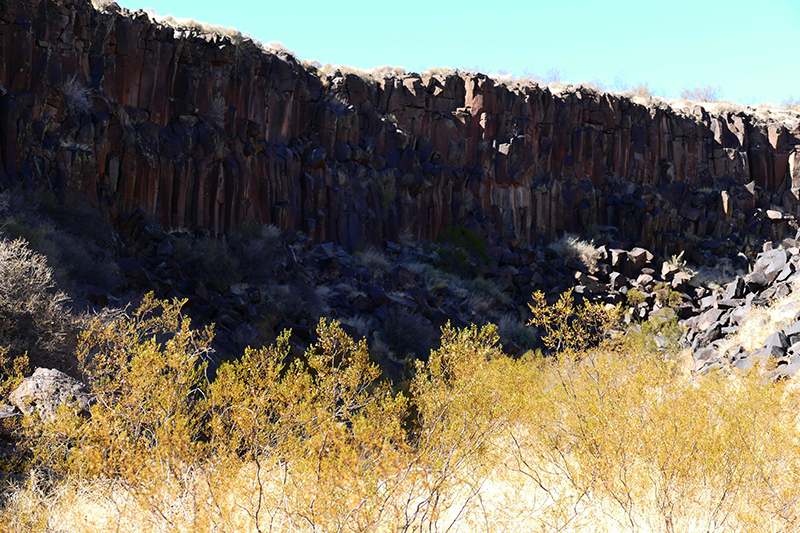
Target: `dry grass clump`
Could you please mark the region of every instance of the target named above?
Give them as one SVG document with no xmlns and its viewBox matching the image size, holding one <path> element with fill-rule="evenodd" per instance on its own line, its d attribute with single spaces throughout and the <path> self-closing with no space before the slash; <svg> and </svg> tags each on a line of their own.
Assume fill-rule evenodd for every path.
<svg viewBox="0 0 800 533">
<path fill-rule="evenodd" d="M 91 105 L 89 99 L 89 92 L 85 85 L 80 82 L 76 75 L 68 77 L 62 87 L 69 113 L 74 114 L 81 114 L 91 112 Z"/>
<path fill-rule="evenodd" d="M 626 82 L 618 86 L 622 87 L 618 95 L 629 98 L 635 101 L 647 105 L 655 98 L 654 90 L 650 88 L 649 84 L 645 82 L 646 83 L 639 83 L 631 88 L 630 89 Z"/>
<path fill-rule="evenodd" d="M 685 260 L 682 265 L 678 265 L 681 269 L 692 276 L 690 283 L 697 287 L 707 287 L 716 291 L 720 291 L 731 282 L 738 277 L 744 277 L 747 273 L 741 268 L 736 268 L 728 258 L 721 258 L 714 267 L 687 265 Z"/>
<path fill-rule="evenodd" d="M 580 262 L 591 272 L 596 270 L 599 257 L 599 251 L 594 245 L 586 241 L 581 240 L 578 236 L 566 232 L 563 236 L 549 245 L 550 249 L 560 256 L 565 262 L 576 261 Z"/>
<path fill-rule="evenodd" d="M 374 276 L 388 272 L 391 266 L 390 262 L 382 252 L 373 247 L 371 247 L 363 251 L 358 251 L 353 254 L 352 258 L 354 267 L 359 268 L 365 268 Z"/>
<path fill-rule="evenodd" d="M 273 346 L 247 351 L 241 359 L 224 364 L 210 384 L 204 377 L 200 355 L 208 333 L 193 332 L 170 304 L 148 300 L 144 312 L 92 330 L 82 338 L 81 354 L 98 400 L 88 420 L 65 416 L 50 426 L 25 422 L 40 438 L 27 440 L 34 467 L 28 481 L 5 494 L 0 527 L 11 530 L 114 531 L 509 531 L 628 531 L 632 532 L 795 531 L 800 525 L 800 399 L 792 382 L 772 383 L 759 368 L 735 377 L 719 373 L 691 377 L 673 352 L 655 352 L 633 334 L 617 340 L 604 334 L 613 321 L 613 310 L 589 304 L 576 309 L 567 295 L 552 309 L 536 298 L 531 312 L 554 356 L 527 355 L 515 360 L 500 352 L 495 327 L 442 328 L 441 347 L 417 365 L 415 376 L 403 394 L 379 379 L 364 342 L 354 342 L 334 323 L 320 322 L 316 343 L 300 358 L 290 362 L 289 334 L 282 335 Z"/>
</svg>

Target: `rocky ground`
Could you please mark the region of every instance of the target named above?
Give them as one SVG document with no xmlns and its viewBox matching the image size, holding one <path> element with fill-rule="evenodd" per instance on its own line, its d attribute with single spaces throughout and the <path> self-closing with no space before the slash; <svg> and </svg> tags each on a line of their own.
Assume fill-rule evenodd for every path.
<svg viewBox="0 0 800 533">
<path fill-rule="evenodd" d="M 183 309 L 197 328 L 214 323 L 215 337 L 211 371 L 224 359 L 239 356 L 246 346 L 269 344 L 284 330 L 291 329 L 291 345 L 299 356 L 315 339 L 315 327 L 320 317 L 339 319 L 348 335 L 367 340 L 371 356 L 386 376 L 400 384 L 411 377 L 416 359 L 425 359 L 439 342 L 439 328 L 448 322 L 456 326 L 497 323 L 504 351 L 515 357 L 543 347 L 536 328 L 526 325 L 532 293 L 541 290 L 550 304 L 571 288 L 577 300 L 623 306 L 628 329 L 651 326 L 657 347 L 665 347 L 676 338 L 660 332 L 663 324 L 682 327 L 681 343 L 691 357 L 692 372 L 743 370 L 764 363 L 776 379 L 789 377 L 800 371 L 800 298 L 794 297 L 800 273 L 800 247 L 795 237 L 767 243 L 749 267 L 744 257 L 719 259 L 714 268 L 687 264 L 680 255 L 664 258 L 624 240 L 616 240 L 613 230 L 595 237 L 567 235 L 545 246 L 493 242 L 489 236 L 462 226 L 446 228 L 435 244 L 409 240 L 387 241 L 381 249 L 370 247 L 352 253 L 333 243 L 319 243 L 292 229 L 282 231 L 273 226 L 244 228 L 223 238 L 201 230 L 164 230 L 137 211 L 104 241 L 82 243 L 93 260 L 115 274 L 116 280 L 97 286 L 89 276 L 69 281 L 73 312 L 134 308 L 143 294 L 152 291 L 159 298 L 186 300 Z M 73 364 L 56 365 L 56 368 L 39 368 L 5 399 L 8 404 L 0 407 L 0 420 L 35 411 L 50 418 L 62 401 L 88 406 L 90 401 Z M 19 228 L 19 214 L 6 220 L 4 230 L 35 234 L 48 225 Z M 0 432 L 0 440 L 11 450 L 14 436 Z"/>
</svg>

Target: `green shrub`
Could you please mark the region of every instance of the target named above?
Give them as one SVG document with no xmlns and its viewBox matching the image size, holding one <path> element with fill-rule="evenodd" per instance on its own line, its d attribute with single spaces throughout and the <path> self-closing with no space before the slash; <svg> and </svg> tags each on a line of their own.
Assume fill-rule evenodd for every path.
<svg viewBox="0 0 800 533">
<path fill-rule="evenodd" d="M 233 283 L 237 282 L 240 278 L 238 262 L 231 252 L 225 241 L 211 236 L 207 236 L 199 238 L 177 238 L 173 243 L 175 258 L 185 273 L 190 277 L 197 277 L 203 280 L 211 289 L 222 293 L 228 291 Z"/>
<path fill-rule="evenodd" d="M 647 297 L 640 289 L 633 288 L 628 291 L 626 295 L 626 299 L 629 306 L 634 307 L 643 304 L 647 302 Z"/>
<path fill-rule="evenodd" d="M 682 298 L 680 293 L 672 289 L 670 284 L 666 282 L 658 283 L 654 288 L 653 293 L 655 297 L 655 302 L 663 308 L 670 308 L 676 310 L 682 302 Z"/>
<path fill-rule="evenodd" d="M 438 267 L 460 276 L 475 276 L 477 265 L 488 262 L 488 256 L 485 243 L 477 234 L 467 229 L 462 225 L 448 225 L 442 229 L 434 249 L 437 258 L 436 263 Z"/>
</svg>

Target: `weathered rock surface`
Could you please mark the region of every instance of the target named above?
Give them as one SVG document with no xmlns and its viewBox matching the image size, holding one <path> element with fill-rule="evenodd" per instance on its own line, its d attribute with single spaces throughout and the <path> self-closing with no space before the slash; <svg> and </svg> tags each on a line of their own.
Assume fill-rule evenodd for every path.
<svg viewBox="0 0 800 533">
<path fill-rule="evenodd" d="M 37 412 L 42 419 L 49 420 L 55 416 L 59 407 L 65 404 L 74 406 L 81 410 L 88 410 L 90 403 L 88 392 L 83 384 L 60 371 L 53 369 L 37 368 L 32 375 L 24 380 L 22 384 L 9 394 L 9 401 L 23 413 L 27 415 Z"/>
<path fill-rule="evenodd" d="M 692 346 L 695 363 L 694 370 L 700 372 L 729 366 L 744 370 L 751 368 L 758 362 L 765 363 L 776 379 L 794 376 L 800 369 L 800 301 L 793 298 L 786 300 L 772 312 L 780 316 L 794 317 L 794 321 L 785 329 L 771 332 L 760 347 L 750 352 L 740 345 L 728 346 L 727 337 L 738 332 L 744 320 L 755 308 L 767 306 L 788 296 L 800 288 L 800 250 L 796 247 L 797 239 L 785 239 L 778 248 L 773 248 L 773 242 L 765 243 L 764 251 L 757 256 L 752 272 L 744 277 L 738 276 L 719 292 L 699 299 L 699 308 L 681 323 L 687 328 L 684 340 Z"/>
<path fill-rule="evenodd" d="M 433 241 L 445 223 L 477 223 L 491 239 L 537 243 L 567 230 L 581 233 L 592 227 L 615 226 L 622 237 L 657 252 L 680 253 L 698 263 L 713 263 L 717 257 L 755 250 L 763 240 L 778 241 L 793 231 L 794 218 L 800 215 L 800 128 L 757 120 L 746 113 L 710 115 L 700 107 L 681 112 L 583 88 L 555 93 L 539 86 L 507 87 L 479 74 L 416 75 L 391 76 L 369 82 L 353 74 L 318 75 L 285 53 L 268 53 L 248 41 L 236 44 L 226 37 L 156 24 L 146 14 L 113 7 L 99 13 L 88 0 L 5 0 L 0 7 L 0 188 L 45 185 L 57 192 L 82 190 L 122 226 L 138 208 L 165 227 L 209 228 L 218 233 L 250 220 L 304 231 L 315 243 L 330 242 L 352 249 L 355 244 L 397 241 L 400 234 Z"/>
<path fill-rule="evenodd" d="M 684 112 L 580 87 L 556 92 L 536 85 L 504 86 L 481 74 L 394 75 L 368 80 L 351 73 L 326 75 L 298 63 L 294 57 L 191 28 L 175 29 L 113 5 L 101 13 L 87 0 L 10 0 L 0 3 L 0 189 L 46 187 L 62 196 L 76 191 L 87 195 L 117 226 L 124 240 L 119 265 L 131 288 L 154 289 L 159 296 L 187 298 L 186 311 L 205 321 L 213 321 L 236 347 L 269 339 L 281 328 L 292 325 L 298 346 L 311 340 L 313 316 L 305 309 L 277 308 L 256 285 L 235 294 L 219 294 L 209 288 L 210 280 L 186 275 L 174 260 L 174 238 L 152 230 L 146 221 L 218 234 L 247 222 L 278 225 L 283 232 L 269 280 L 295 291 L 326 285 L 333 317 L 412 317 L 425 327 L 476 320 L 459 290 L 427 287 L 421 275 L 402 266 L 417 259 L 399 238 L 433 242 L 447 224 L 461 224 L 487 243 L 488 260 L 475 269 L 501 295 L 508 313 L 523 309 L 532 290 L 544 289 L 551 300 L 571 286 L 583 298 L 614 303 L 635 300 L 629 319 L 645 319 L 669 309 L 685 320 L 698 361 L 746 366 L 749 354 L 737 349 L 725 354 L 710 351 L 739 327 L 748 310 L 790 293 L 799 270 L 796 221 L 800 214 L 800 126 L 759 119 L 745 112 L 710 115 L 700 105 Z M 691 275 L 658 258 L 680 253 L 695 264 L 712 266 L 725 257 L 742 266 L 768 242 L 784 244 L 763 249 L 751 273 L 736 279 L 722 295 L 691 285 Z M 568 263 L 541 245 L 564 232 L 604 234 L 597 269 Z M 372 243 L 392 259 L 388 272 L 374 272 L 352 263 L 350 251 Z M 762 348 L 773 357 L 790 357 L 800 334 L 787 330 L 778 341 Z M 103 306 L 111 295 L 96 293 L 91 300 Z"/>
</svg>

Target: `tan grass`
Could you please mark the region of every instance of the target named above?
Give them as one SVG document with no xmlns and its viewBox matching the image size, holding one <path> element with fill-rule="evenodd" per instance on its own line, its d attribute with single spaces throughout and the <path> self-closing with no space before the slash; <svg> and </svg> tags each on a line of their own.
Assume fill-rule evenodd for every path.
<svg viewBox="0 0 800 533">
<path fill-rule="evenodd" d="M 499 352 L 495 327 L 444 328 L 441 347 L 419 364 L 404 397 L 379 382 L 363 343 L 354 343 L 335 324 L 318 326 L 319 343 L 298 362 L 283 367 L 290 346 L 287 334 L 273 347 L 246 353 L 241 360 L 225 363 L 204 393 L 210 404 L 182 401 L 184 393 L 173 396 L 179 411 L 209 409 L 211 449 L 193 446 L 194 454 L 176 456 L 186 435 L 183 427 L 159 428 L 152 419 L 145 427 L 161 437 L 131 447 L 116 431 L 142 416 L 160 416 L 163 401 L 141 406 L 143 415 L 115 413 L 115 396 L 106 395 L 88 421 L 73 420 L 77 428 L 95 427 L 103 432 L 76 434 L 77 449 L 101 475 L 81 480 L 77 471 L 60 482 L 20 486 L 5 500 L 0 525 L 12 531 L 327 531 L 358 532 L 434 531 L 783 532 L 800 528 L 800 400 L 792 380 L 773 384 L 758 367 L 749 373 L 692 376 L 682 368 L 673 352 L 648 349 L 651 334 L 628 333 L 624 338 L 577 352 L 575 346 L 597 345 L 594 332 L 577 326 L 594 316 L 574 310 L 566 298 L 554 309 L 534 308 L 538 323 L 552 321 L 551 336 L 572 335 L 553 358 L 530 354 L 515 360 Z M 136 329 L 125 326 L 134 348 L 153 365 L 159 365 L 161 348 L 139 338 Z M 120 455 L 95 454 L 86 444 L 130 455 L 137 469 L 118 471 L 105 466 Z M 130 369 L 123 385 L 138 395 L 137 380 L 160 379 L 150 366 Z M 184 341 L 166 342 L 164 355 L 182 371 L 193 368 L 193 360 L 175 360 Z M 559 310 L 576 317 L 566 331 Z M 115 424 L 101 425 L 101 416 L 115 416 Z M 104 326 L 97 333 L 116 336 L 116 330 Z M 175 320 L 174 306 L 167 309 L 168 320 Z M 69 434 L 70 426 L 56 426 Z M 105 341 L 93 345 L 102 351 Z"/>
<path fill-rule="evenodd" d="M 359 252 L 354 253 L 352 257 L 353 261 L 355 267 L 360 267 L 365 268 L 374 275 L 378 275 L 386 272 L 391 268 L 391 264 L 383 253 L 373 247 L 369 248 L 369 249 Z"/>
<path fill-rule="evenodd" d="M 361 335 L 367 337 L 375 328 L 375 319 L 369 315 L 358 314 L 351 317 L 345 317 L 341 319 L 341 322 L 354 328 Z"/>
<path fill-rule="evenodd" d="M 579 261 L 585 265 L 590 271 L 595 271 L 597 267 L 597 262 L 599 258 L 599 252 L 594 245 L 586 241 L 581 240 L 576 234 L 565 233 L 565 235 L 557 240 L 551 243 L 549 247 L 566 261 L 575 260 Z"/>
<path fill-rule="evenodd" d="M 692 276 L 690 284 L 697 287 L 705 287 L 717 291 L 722 291 L 727 285 L 738 277 L 744 277 L 747 273 L 743 269 L 734 267 L 729 259 L 721 258 L 715 267 L 699 266 L 687 266 L 684 261 L 684 265 L 677 265 L 684 271 Z M 680 263 L 680 256 L 675 259 Z"/>
</svg>

